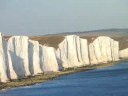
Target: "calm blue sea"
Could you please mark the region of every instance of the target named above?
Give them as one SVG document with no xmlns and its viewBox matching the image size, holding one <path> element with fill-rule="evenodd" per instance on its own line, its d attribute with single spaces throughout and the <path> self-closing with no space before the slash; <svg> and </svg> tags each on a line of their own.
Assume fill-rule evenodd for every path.
<svg viewBox="0 0 128 96">
<path fill-rule="evenodd" d="M 60 77 L 54 80 L 39 84 L 30 86 L 16 88 L 12 89 L 4 90 L 0 91 L 0 96 L 128 96 L 128 62 L 122 62 L 122 63 L 101 69 L 90 70 L 90 71 L 85 72 L 81 72 L 70 75 Z"/>
</svg>

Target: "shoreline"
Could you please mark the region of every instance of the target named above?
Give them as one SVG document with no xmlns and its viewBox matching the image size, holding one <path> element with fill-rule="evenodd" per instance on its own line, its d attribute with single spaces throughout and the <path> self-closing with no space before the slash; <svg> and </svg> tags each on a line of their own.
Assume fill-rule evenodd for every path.
<svg viewBox="0 0 128 96">
<path fill-rule="evenodd" d="M 13 88 L 25 86 L 35 85 L 35 84 L 47 82 L 47 81 L 55 79 L 61 76 L 67 75 L 80 72 L 85 71 L 97 69 L 108 67 L 119 63 L 120 62 L 124 61 L 123 60 L 119 61 L 110 63 L 106 63 L 91 65 L 89 65 L 81 67 L 67 69 L 63 71 L 51 73 L 52 74 L 40 74 L 35 76 L 31 76 L 23 79 L 13 80 L 10 81 L 6 83 L 1 83 L 0 86 L 0 90 L 4 89 L 8 89 Z"/>
</svg>

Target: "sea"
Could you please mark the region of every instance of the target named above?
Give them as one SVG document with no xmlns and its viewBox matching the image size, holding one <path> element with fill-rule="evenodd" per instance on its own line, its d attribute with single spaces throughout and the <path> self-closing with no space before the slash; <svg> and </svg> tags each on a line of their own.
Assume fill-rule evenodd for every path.
<svg viewBox="0 0 128 96">
<path fill-rule="evenodd" d="M 128 96 L 128 62 L 126 61 L 107 67 L 98 69 L 96 69 L 83 72 L 76 73 L 64 76 L 59 77 L 53 80 L 48 81 L 44 83 L 40 83 L 35 85 L 22 87 L 12 88 L 8 89 L 0 90 L 0 96 Z"/>
</svg>

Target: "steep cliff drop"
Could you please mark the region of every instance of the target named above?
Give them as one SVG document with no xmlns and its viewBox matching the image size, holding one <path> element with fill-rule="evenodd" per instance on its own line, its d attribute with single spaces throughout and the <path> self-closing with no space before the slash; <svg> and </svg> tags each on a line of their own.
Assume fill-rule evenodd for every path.
<svg viewBox="0 0 128 96">
<path fill-rule="evenodd" d="M 107 63 L 107 62 L 118 61 L 119 59 L 119 45 L 118 41 L 116 41 L 108 37 L 104 36 L 99 36 L 101 37 L 96 38 L 93 42 L 89 44 L 89 48 L 90 62 L 92 64 Z"/>
<path fill-rule="evenodd" d="M 29 70 L 29 66 L 28 51 L 28 37 L 26 36 L 15 36 L 10 38 L 9 37 L 8 44 L 8 55 L 9 59 L 10 75 L 11 77 L 9 78 L 14 79 L 20 79 L 26 77 L 24 76 L 28 76 L 31 75 Z"/>
<path fill-rule="evenodd" d="M 42 54 L 43 54 L 42 59 L 43 57 L 42 61 L 43 59 L 42 64 L 42 68 L 43 72 L 58 72 L 59 70 L 58 62 L 57 61 L 55 53 L 55 49 L 53 47 L 49 47 L 44 45 L 45 46 L 41 46 Z"/>
<path fill-rule="evenodd" d="M 39 53 L 39 45 L 38 41 L 30 40 L 29 41 L 29 53 L 28 51 L 29 55 L 29 68 L 32 75 L 36 75 L 40 73 L 42 73 L 40 62 Z"/>
<path fill-rule="evenodd" d="M 7 49 L 7 44 L 5 40 L 2 36 L 1 31 L 0 34 L 0 82 L 7 82 L 9 79 L 9 71 L 8 66 L 9 68 L 8 62 Z"/>
<path fill-rule="evenodd" d="M 119 52 L 119 42 L 114 40 L 109 37 L 103 36 L 98 37 L 95 39 L 93 38 L 92 42 L 88 44 L 89 39 L 85 39 L 78 37 L 80 36 L 72 35 L 65 36 L 65 39 L 58 45 L 58 49 L 53 48 L 55 47 L 50 47 L 44 44 L 45 45 L 40 45 L 38 41 L 31 40 L 26 36 L 14 36 L 9 38 L 8 41 L 8 45 L 2 36 L 0 33 L 0 36 L 0 62 L 0 78 L 1 82 L 6 82 L 11 79 L 20 79 L 25 78 L 28 76 L 34 75 L 38 75 L 40 73 L 54 72 L 58 72 L 61 70 L 68 68 L 75 68 L 85 66 L 92 64 L 96 64 L 112 62 L 117 61 L 119 60 L 119 53 L 122 58 L 123 58 L 128 56 L 127 54 L 123 54 L 127 52 L 127 48 L 126 50 L 121 50 L 120 53 Z"/>
<path fill-rule="evenodd" d="M 57 52 L 58 58 L 59 58 L 61 62 L 63 67 L 66 68 L 77 67 L 84 66 L 88 64 L 89 64 L 88 52 L 87 41 L 86 39 L 82 39 L 78 37 L 80 36 L 72 35 L 68 35 L 70 36 L 65 36 L 65 38 L 59 45 L 59 49 L 58 47 Z"/>
<path fill-rule="evenodd" d="M 119 51 L 119 57 L 122 59 L 128 59 L 128 48 L 124 49 Z"/>
</svg>

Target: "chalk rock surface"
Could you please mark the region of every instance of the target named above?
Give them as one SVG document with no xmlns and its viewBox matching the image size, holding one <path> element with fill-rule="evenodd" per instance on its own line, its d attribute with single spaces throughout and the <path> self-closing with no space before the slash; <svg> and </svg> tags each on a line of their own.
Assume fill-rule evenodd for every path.
<svg viewBox="0 0 128 96">
<path fill-rule="evenodd" d="M 29 70 L 29 66 L 28 53 L 28 37 L 26 36 L 16 36 L 9 38 L 8 43 L 8 55 L 9 61 L 10 73 L 11 79 L 24 78 L 26 76 L 27 76 L 31 75 Z"/>
<path fill-rule="evenodd" d="M 101 37 L 96 38 L 93 42 L 89 44 L 89 53 L 91 65 L 92 64 L 105 63 L 113 61 L 118 61 L 119 59 L 119 45 L 118 41 L 116 41 L 108 37 L 104 36 L 99 36 Z"/>
<path fill-rule="evenodd" d="M 58 62 L 57 61 L 55 53 L 55 49 L 52 47 L 44 46 L 41 47 L 42 49 L 41 48 L 42 52 L 42 56 L 43 54 L 42 59 L 42 70 L 45 72 L 58 72 L 59 70 Z"/>
<path fill-rule="evenodd" d="M 127 59 L 128 57 L 128 48 L 124 49 L 119 51 L 119 57 L 123 59 Z"/>
<path fill-rule="evenodd" d="M 29 57 L 29 66 L 30 72 L 32 75 L 36 75 L 40 73 L 42 73 L 40 62 L 39 51 L 39 45 L 38 41 L 30 40 L 29 41 L 29 53 L 28 51 Z"/>
<path fill-rule="evenodd" d="M 81 51 L 80 50 L 81 53 L 82 63 L 86 65 L 90 64 L 89 57 L 88 47 L 88 43 L 86 39 L 80 39 L 80 43 Z"/>
<path fill-rule="evenodd" d="M 75 35 L 71 35 L 65 36 L 65 39 L 58 45 L 58 49 L 44 45 L 40 45 L 38 41 L 31 40 L 26 36 L 14 36 L 9 38 L 8 41 L 8 45 L 0 32 L 0 34 L 0 82 L 6 82 L 11 79 L 19 79 L 24 78 L 31 75 L 38 75 L 39 73 L 52 72 L 57 72 L 64 68 L 74 68 L 88 65 L 89 64 L 97 64 L 110 62 L 114 61 L 118 61 L 120 55 L 120 58 L 128 58 L 128 48 L 123 50 L 122 49 L 119 53 L 119 42 L 114 40 L 109 37 L 103 36 L 98 37 L 93 41 L 92 41 L 89 45 L 87 40 Z"/>
<path fill-rule="evenodd" d="M 9 79 L 9 73 L 8 66 L 9 68 L 8 62 L 7 49 L 7 44 L 5 40 L 2 36 L 1 31 L 0 34 L 0 82 L 7 82 Z"/>
<path fill-rule="evenodd" d="M 87 41 L 86 39 L 82 39 L 78 37 L 80 36 L 72 35 L 68 35 L 70 36 L 65 36 L 65 39 L 59 44 L 59 48 L 57 50 L 57 55 L 59 59 L 60 57 L 61 62 L 63 67 L 66 68 L 76 67 L 83 66 L 87 64 L 89 64 L 88 52 Z"/>
</svg>

